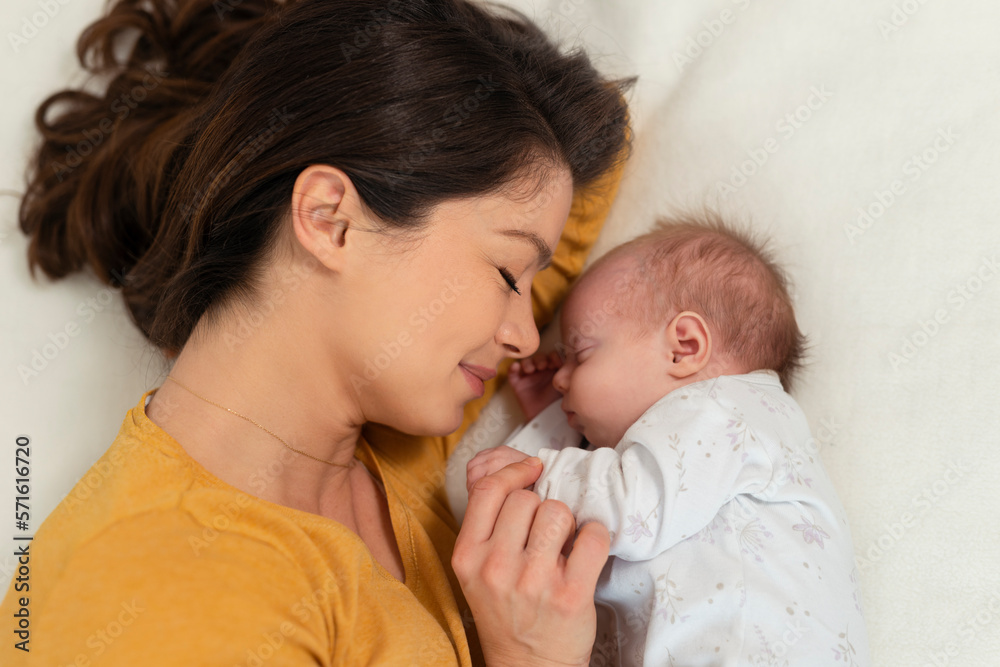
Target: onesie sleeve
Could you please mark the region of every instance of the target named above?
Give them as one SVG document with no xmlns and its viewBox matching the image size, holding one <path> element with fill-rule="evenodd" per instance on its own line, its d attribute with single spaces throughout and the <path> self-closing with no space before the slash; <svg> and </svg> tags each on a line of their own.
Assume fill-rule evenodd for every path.
<svg viewBox="0 0 1000 667">
<path fill-rule="evenodd" d="M 735 425 L 732 414 L 708 397 L 680 396 L 657 403 L 634 424 L 615 448 L 601 448 L 591 451 L 570 448 L 557 451 L 542 449 L 538 454 L 545 467 L 534 488 L 541 497 L 560 500 L 570 507 L 579 525 L 592 520 L 605 525 L 611 534 L 611 555 L 632 561 L 648 560 L 706 527 L 726 503 L 739 494 L 759 491 L 766 486 L 773 472 L 769 457 L 760 442 L 748 428 Z"/>
<path fill-rule="evenodd" d="M 578 448 L 582 441 L 582 436 L 569 425 L 561 407 L 561 401 L 554 401 L 526 424 L 518 427 L 503 444 L 529 455 L 536 456 L 540 450 L 544 448 L 557 450 L 569 447 Z"/>
<path fill-rule="evenodd" d="M 155 519 L 157 530 L 142 530 L 142 522 L 151 520 L 147 514 L 115 524 L 75 552 L 52 592 L 60 610 L 40 615 L 31 650 L 39 664 L 63 665 L 78 664 L 82 654 L 93 667 L 133 667 L 137 656 L 146 656 L 148 663 L 175 665 L 237 665 L 271 655 L 280 656 L 279 664 L 297 667 L 329 665 L 335 630 L 322 613 L 304 611 L 303 603 L 316 599 L 303 571 L 274 546 L 247 535 L 204 530 L 183 513 L 173 512 Z M 134 539 L 145 533 L 149 539 Z"/>
</svg>

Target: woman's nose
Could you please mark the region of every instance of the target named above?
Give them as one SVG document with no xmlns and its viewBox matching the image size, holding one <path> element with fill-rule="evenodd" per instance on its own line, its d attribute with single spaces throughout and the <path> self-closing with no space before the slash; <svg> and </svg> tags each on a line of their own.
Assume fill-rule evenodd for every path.
<svg viewBox="0 0 1000 667">
<path fill-rule="evenodd" d="M 540 343 L 540 336 L 534 320 L 530 293 L 521 296 L 508 312 L 508 316 L 499 329 L 496 336 L 497 340 L 505 349 L 512 358 L 525 358 L 537 351 Z"/>
</svg>

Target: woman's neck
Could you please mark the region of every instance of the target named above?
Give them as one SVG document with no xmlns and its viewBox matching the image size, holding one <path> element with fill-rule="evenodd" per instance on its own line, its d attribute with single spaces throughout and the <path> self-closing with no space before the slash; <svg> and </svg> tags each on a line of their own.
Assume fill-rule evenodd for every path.
<svg viewBox="0 0 1000 667">
<path fill-rule="evenodd" d="M 331 508 L 349 499 L 350 472 L 346 465 L 361 465 L 353 458 L 364 420 L 349 414 L 350 402 L 330 385 L 316 386 L 315 379 L 333 376 L 316 370 L 323 361 L 309 351 L 307 341 L 300 340 L 296 346 L 276 344 L 279 338 L 273 329 L 263 329 L 233 345 L 233 337 L 218 333 L 193 335 L 176 360 L 169 374 L 190 389 L 168 380 L 155 393 L 147 409 L 147 415 L 211 473 L 235 487 L 260 498 L 313 513 L 328 515 Z M 274 435 L 291 447 L 340 466 L 320 462 L 286 448 Z M 214 402 L 260 424 L 275 435 L 205 400 Z"/>
</svg>

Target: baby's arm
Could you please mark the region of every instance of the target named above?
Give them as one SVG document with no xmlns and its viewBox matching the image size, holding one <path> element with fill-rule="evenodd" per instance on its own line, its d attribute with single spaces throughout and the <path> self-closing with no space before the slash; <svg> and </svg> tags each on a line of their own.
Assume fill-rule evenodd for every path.
<svg viewBox="0 0 1000 667">
<path fill-rule="evenodd" d="M 517 428 L 507 439 L 504 446 L 486 449 L 479 452 L 467 463 L 467 491 L 479 479 L 508 465 L 538 453 L 544 447 L 555 449 L 580 446 L 582 439 L 581 435 L 570 427 L 558 402 L 553 402 L 528 423 Z"/>
<path fill-rule="evenodd" d="M 771 464 L 765 452 L 751 444 L 735 452 L 725 429 L 729 415 L 688 412 L 670 416 L 669 426 L 646 413 L 647 425 L 633 425 L 616 448 L 599 448 L 593 451 L 571 448 L 556 451 L 544 449 L 538 453 L 544 464 L 543 472 L 533 488 L 543 499 L 557 499 L 569 505 L 579 525 L 588 521 L 599 521 L 612 533 L 611 555 L 634 561 L 651 559 L 677 543 L 696 534 L 711 522 L 723 506 L 739 494 L 761 491 L 771 476 Z"/>
</svg>

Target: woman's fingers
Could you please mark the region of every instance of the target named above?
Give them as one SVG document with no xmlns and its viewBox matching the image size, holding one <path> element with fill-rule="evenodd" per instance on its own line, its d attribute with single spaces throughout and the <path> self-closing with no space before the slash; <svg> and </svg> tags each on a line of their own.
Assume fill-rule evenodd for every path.
<svg viewBox="0 0 1000 667">
<path fill-rule="evenodd" d="M 555 564 L 562 552 L 564 544 L 575 533 L 575 520 L 568 507 L 562 502 L 554 500 L 546 500 L 539 505 L 536 511 L 535 519 L 528 537 L 525 551 L 531 558 L 542 558 L 545 564 Z"/>
<path fill-rule="evenodd" d="M 508 495 L 498 515 L 490 541 L 508 553 L 513 554 L 523 552 L 529 536 L 529 531 L 537 521 L 536 512 L 541 502 L 537 494 L 527 490 L 521 489 L 512 492 Z"/>
<path fill-rule="evenodd" d="M 567 559 L 561 552 L 564 544 L 575 533 L 575 522 L 569 509 L 562 501 L 544 500 L 523 488 L 537 480 L 542 464 L 534 457 L 507 466 L 473 485 L 466 516 L 455 544 L 452 565 L 478 625 L 481 645 L 487 661 L 508 664 L 587 664 L 594 640 L 596 615 L 593 598 L 597 580 L 607 559 L 610 541 L 607 529 L 595 523 L 587 524 L 578 536 Z"/>
<path fill-rule="evenodd" d="M 462 528 L 456 542 L 456 550 L 465 543 L 478 544 L 490 539 L 499 514 L 508 495 L 515 490 L 523 489 L 536 481 L 542 470 L 541 460 L 536 457 L 532 457 L 523 461 L 511 464 L 491 475 L 482 478 L 472 486 Z"/>
<path fill-rule="evenodd" d="M 581 529 L 575 541 L 566 566 L 566 580 L 568 584 L 576 584 L 589 591 L 595 590 L 598 579 L 607 561 L 610 547 L 610 536 L 606 527 L 596 522 L 588 522 Z"/>
</svg>

